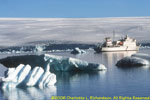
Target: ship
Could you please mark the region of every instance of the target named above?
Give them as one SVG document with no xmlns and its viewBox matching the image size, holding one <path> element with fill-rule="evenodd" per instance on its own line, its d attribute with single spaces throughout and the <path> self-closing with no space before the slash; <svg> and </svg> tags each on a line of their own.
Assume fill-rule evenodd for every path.
<svg viewBox="0 0 150 100">
<path fill-rule="evenodd" d="M 127 34 L 124 38 L 116 41 L 112 41 L 111 37 L 109 37 L 105 38 L 105 42 L 101 45 L 95 47 L 94 50 L 99 53 L 100 52 L 111 52 L 126 51 L 138 51 L 140 47 L 141 46 L 137 43 L 136 39 L 130 38 Z"/>
</svg>

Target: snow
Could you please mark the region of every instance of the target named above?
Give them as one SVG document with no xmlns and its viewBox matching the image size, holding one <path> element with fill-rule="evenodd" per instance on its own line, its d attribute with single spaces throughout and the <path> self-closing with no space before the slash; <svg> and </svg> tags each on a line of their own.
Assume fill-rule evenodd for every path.
<svg viewBox="0 0 150 100">
<path fill-rule="evenodd" d="M 14 69 L 15 68 L 10 68 L 8 69 L 6 78 L 2 78 L 1 81 L 1 85 L 3 86 L 1 86 L 3 89 L 8 88 L 14 88 L 20 86 L 36 86 L 36 85 L 40 87 L 48 87 L 55 84 L 56 82 L 56 75 L 52 73 L 51 73 L 47 70 L 48 71 L 44 72 L 44 69 L 40 67 L 36 67 L 32 69 L 34 70 L 31 70 L 31 66 L 29 65 L 20 64 L 19 66 Z M 50 66 L 46 66 L 48 67 Z M 50 68 L 46 68 L 48 69 Z"/>
<path fill-rule="evenodd" d="M 76 48 L 75 47 L 71 53 L 74 54 L 79 54 L 86 53 L 86 51 L 82 50 L 77 47 Z"/>
<path fill-rule="evenodd" d="M 150 56 L 148 54 L 138 53 L 136 54 L 131 55 L 131 57 L 125 57 L 122 59 L 118 61 L 116 65 L 122 67 L 136 66 L 141 66 L 150 65 Z"/>
</svg>

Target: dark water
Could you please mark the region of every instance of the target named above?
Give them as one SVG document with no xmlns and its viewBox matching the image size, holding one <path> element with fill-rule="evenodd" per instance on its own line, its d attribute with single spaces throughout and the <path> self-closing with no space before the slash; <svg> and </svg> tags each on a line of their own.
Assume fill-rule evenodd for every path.
<svg viewBox="0 0 150 100">
<path fill-rule="evenodd" d="M 141 67 L 129 68 L 119 68 L 115 66 L 116 62 L 120 59 L 126 56 L 130 56 L 132 54 L 137 52 L 122 52 L 116 53 L 118 52 L 111 53 L 113 52 L 105 53 L 96 54 L 94 51 L 87 50 L 89 51 L 85 54 L 79 55 L 73 55 L 68 52 L 52 53 L 52 54 L 64 56 L 73 57 L 95 63 L 100 63 L 104 64 L 107 68 L 107 70 L 106 71 L 102 71 L 82 72 L 58 72 L 56 76 L 57 76 L 57 81 L 56 85 L 49 88 L 40 89 L 35 87 L 25 88 L 22 89 L 18 88 L 10 90 L 1 90 L 0 93 L 0 100 L 50 100 L 52 95 L 53 96 L 100 96 L 112 97 L 115 96 L 149 96 L 150 90 L 150 81 L 149 76 L 150 78 L 150 67 L 146 66 Z M 150 54 L 150 49 L 141 49 L 140 52 Z M 6 55 L 4 55 L 0 57 L 4 57 Z M 1 73 L 4 73 L 3 72 L 1 69 Z"/>
</svg>

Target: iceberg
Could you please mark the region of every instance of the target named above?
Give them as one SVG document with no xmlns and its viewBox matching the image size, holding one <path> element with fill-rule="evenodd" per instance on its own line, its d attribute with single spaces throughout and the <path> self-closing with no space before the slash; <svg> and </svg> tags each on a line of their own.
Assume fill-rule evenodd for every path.
<svg viewBox="0 0 150 100">
<path fill-rule="evenodd" d="M 149 54 L 141 53 L 137 53 L 130 56 L 132 57 L 136 57 L 144 59 L 150 61 L 150 55 Z"/>
<path fill-rule="evenodd" d="M 43 52 L 43 51 L 46 47 L 43 45 L 40 44 L 36 45 L 33 51 L 36 52 Z"/>
<path fill-rule="evenodd" d="M 76 48 L 75 47 L 71 53 L 72 54 L 79 54 L 86 53 L 86 51 L 82 50 L 77 47 Z"/>
<path fill-rule="evenodd" d="M 31 72 L 31 73 L 27 79 L 28 79 L 26 83 L 27 86 L 34 86 L 37 82 L 44 72 L 43 68 L 39 67 L 35 67 Z"/>
<path fill-rule="evenodd" d="M 1 78 L 1 87 L 5 89 L 6 88 L 13 88 L 21 86 L 32 86 L 47 87 L 54 85 L 56 82 L 56 75 L 46 70 L 45 72 L 44 69 L 40 67 L 34 67 L 31 71 L 31 67 L 32 66 L 28 65 L 21 64 L 15 68 L 7 68 L 9 69 L 5 72 L 7 73 L 5 77 Z M 47 77 L 44 76 L 48 75 L 47 76 Z M 48 65 L 47 67 L 49 67 Z"/>
<path fill-rule="evenodd" d="M 134 67 L 139 66 L 145 66 L 150 65 L 150 56 L 148 54 L 139 53 L 131 55 L 131 57 L 125 57 L 122 59 L 118 61 L 116 65 L 120 67 L 131 67 L 132 65 L 132 67 L 136 66 Z"/>
<path fill-rule="evenodd" d="M 32 67 L 33 68 L 37 66 L 40 66 L 45 69 L 46 68 L 48 67 L 46 66 L 50 66 L 50 72 L 65 71 L 72 71 L 77 70 L 86 71 L 90 70 L 88 71 L 97 70 L 104 70 L 107 68 L 102 64 L 89 63 L 86 61 L 81 60 L 74 58 L 68 57 L 58 56 L 47 54 L 43 54 L 41 55 L 30 55 L 14 56 L 5 58 L 1 59 L 0 58 L 0 63 L 9 68 L 10 67 L 18 66 L 21 63 L 26 65 L 27 64 L 31 65 Z"/>
</svg>

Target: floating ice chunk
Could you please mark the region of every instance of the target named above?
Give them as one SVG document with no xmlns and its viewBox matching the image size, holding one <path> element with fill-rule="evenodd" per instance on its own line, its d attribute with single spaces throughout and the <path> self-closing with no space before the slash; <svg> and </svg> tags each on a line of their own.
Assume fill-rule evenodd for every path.
<svg viewBox="0 0 150 100">
<path fill-rule="evenodd" d="M 5 77 L 7 78 L 0 78 L 1 79 L 0 83 L 2 88 L 13 88 L 19 86 L 25 85 L 26 86 L 32 86 L 39 85 L 40 88 L 40 86 L 43 87 L 51 85 L 54 85 L 56 82 L 56 75 L 49 72 L 49 68 L 50 70 L 49 66 L 47 66 L 45 74 L 43 68 L 39 67 L 35 67 L 32 71 L 31 69 L 31 66 L 30 65 L 26 65 L 20 64 L 19 66 L 14 69 L 15 68 L 9 68 L 6 74 L 7 75 L 9 75 Z"/>
<path fill-rule="evenodd" d="M 88 63 L 87 61 L 83 61 L 78 59 L 73 58 L 69 58 L 58 56 L 46 54 L 45 55 L 44 57 L 45 61 L 50 60 L 52 61 L 49 63 L 51 67 L 51 70 L 58 71 L 66 71 L 77 70 L 81 70 L 85 71 L 88 70 L 92 71 L 93 70 L 105 70 L 106 68 L 104 65 L 100 64 Z M 99 67 L 102 66 L 104 67 Z"/>
<path fill-rule="evenodd" d="M 119 61 L 118 61 L 116 65 L 120 67 L 125 67 L 136 66 L 140 66 L 149 65 L 149 61 L 141 58 L 135 57 L 126 57 L 124 58 Z"/>
<path fill-rule="evenodd" d="M 3 76 L 7 77 L 16 70 L 14 69 L 16 68 L 9 68 L 5 71 L 5 75 Z"/>
<path fill-rule="evenodd" d="M 44 70 L 40 67 L 35 67 L 31 72 L 31 73 L 27 79 L 27 81 L 26 85 L 28 86 L 32 86 L 36 85 L 37 82 L 40 78 L 44 72 Z"/>
<path fill-rule="evenodd" d="M 6 82 L 3 84 L 3 88 L 8 88 L 13 87 L 11 88 L 15 87 L 24 81 L 24 80 L 29 73 L 31 69 L 31 66 L 27 65 L 26 66 L 22 64 L 20 64 L 14 71 L 14 68 L 9 68 L 8 71 L 8 75 L 7 73 L 8 77 L 4 76 L 7 78 L 3 78 L 2 81 L 2 82 Z"/>
<path fill-rule="evenodd" d="M 105 67 L 99 67 L 101 66 L 105 66 L 101 64 L 90 63 L 86 61 L 80 60 L 75 58 L 59 56 L 52 55 L 46 54 L 42 54 L 44 55 L 30 55 L 14 56 L 1 59 L 0 60 L 0 64 L 1 62 L 4 66 L 9 67 L 15 66 L 21 63 L 25 64 L 29 64 L 30 65 L 34 68 L 34 67 L 39 66 L 43 67 L 45 71 L 50 69 L 46 69 L 46 66 L 51 66 L 50 70 L 51 72 L 62 71 L 67 71 L 80 70 L 84 71 L 88 70 L 92 71 L 93 70 L 104 70 L 107 68 Z M 13 63 L 14 62 L 16 63 Z"/>
<path fill-rule="evenodd" d="M 13 71 L 15 72 L 11 72 L 9 75 L 6 79 L 6 80 L 10 81 L 14 80 L 12 81 L 17 82 L 17 80 L 16 80 L 18 76 L 17 76 L 19 73 L 19 71 L 20 73 L 23 68 L 24 66 L 25 65 L 21 64 Z"/>
<path fill-rule="evenodd" d="M 96 70 L 106 70 L 107 69 L 103 64 L 99 64 L 99 65 Z"/>
<path fill-rule="evenodd" d="M 39 44 L 35 46 L 34 52 L 42 52 L 45 48 L 45 46 L 41 44 Z"/>
<path fill-rule="evenodd" d="M 73 50 L 71 53 L 74 54 L 79 54 L 86 53 L 86 51 L 82 50 L 77 47 L 74 49 Z"/>
<path fill-rule="evenodd" d="M 45 73 L 43 73 L 42 77 L 39 79 L 38 84 L 39 87 L 46 87 L 47 85 L 47 87 L 51 85 L 54 85 L 56 82 L 56 75 L 49 72 L 50 68 L 49 63 L 47 63 L 47 65 L 45 69 Z"/>
</svg>

